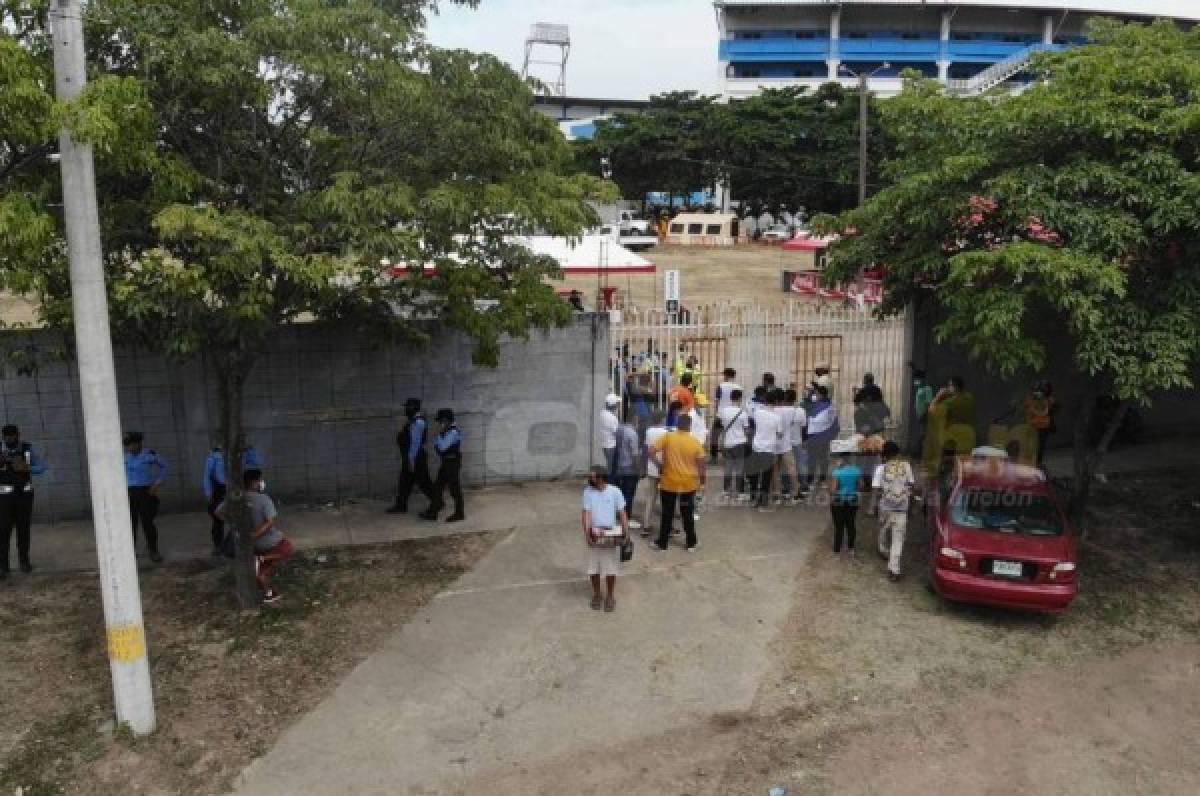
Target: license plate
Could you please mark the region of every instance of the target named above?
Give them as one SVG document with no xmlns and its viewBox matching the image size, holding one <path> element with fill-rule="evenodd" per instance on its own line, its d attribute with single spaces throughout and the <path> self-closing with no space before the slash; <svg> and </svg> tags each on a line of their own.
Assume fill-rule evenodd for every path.
<svg viewBox="0 0 1200 796">
<path fill-rule="evenodd" d="M 1015 577 L 1020 577 L 1023 573 L 1023 565 L 1019 562 L 1001 561 L 996 559 L 993 563 L 992 571 L 995 575 Z"/>
</svg>

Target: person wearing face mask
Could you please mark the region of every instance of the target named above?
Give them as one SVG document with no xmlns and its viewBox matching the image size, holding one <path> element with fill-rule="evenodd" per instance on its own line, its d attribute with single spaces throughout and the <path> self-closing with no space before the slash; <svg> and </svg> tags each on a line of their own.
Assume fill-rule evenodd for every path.
<svg viewBox="0 0 1200 796">
<path fill-rule="evenodd" d="M 143 433 L 131 430 L 124 437 L 125 454 L 124 459 L 126 471 L 132 530 L 135 542 L 140 525 L 145 536 L 149 558 L 156 564 L 163 560 L 158 548 L 158 535 L 155 521 L 159 506 L 158 489 L 165 480 L 168 472 L 166 460 L 153 450 L 143 448 Z"/>
<path fill-rule="evenodd" d="M 250 531 L 258 564 L 256 578 L 263 595 L 263 602 L 269 604 L 279 602 L 280 594 L 270 585 L 275 566 L 288 559 L 294 554 L 294 546 L 277 526 L 277 510 L 272 500 L 265 492 L 266 484 L 261 469 L 247 469 L 243 475 L 244 498 Z M 227 501 L 223 501 L 214 512 L 223 521 L 228 521 Z"/>
<path fill-rule="evenodd" d="M 408 501 L 415 485 L 433 505 L 434 501 L 433 485 L 429 472 L 427 454 L 425 446 L 428 427 L 427 421 L 421 411 L 421 400 L 409 397 L 404 404 L 404 413 L 407 421 L 402 429 L 397 435 L 396 442 L 402 453 L 402 465 L 397 487 L 396 499 L 393 505 L 387 509 L 387 513 L 406 513 L 408 509 Z"/>
<path fill-rule="evenodd" d="M 928 419 L 928 409 L 934 398 L 934 389 L 926 380 L 926 372 L 922 369 L 916 369 L 913 373 L 913 406 L 916 419 L 916 433 L 913 454 L 919 457 L 923 455 L 924 443 Z"/>
<path fill-rule="evenodd" d="M 592 584 L 591 609 L 612 612 L 615 608 L 615 583 L 620 561 L 620 546 L 629 536 L 626 501 L 620 489 L 608 483 L 606 469 L 602 466 L 594 466 L 591 470 L 582 500 L 582 525 L 586 546 L 586 572 Z M 606 581 L 607 597 L 601 592 L 601 578 Z"/>
<path fill-rule="evenodd" d="M 1044 462 L 1044 455 L 1048 439 L 1055 429 L 1054 414 L 1058 408 L 1053 395 L 1053 389 L 1049 381 L 1043 380 L 1036 383 L 1024 403 L 1025 423 L 1036 431 L 1038 442 L 1036 454 L 1036 463 L 1038 467 L 1042 467 Z"/>
<path fill-rule="evenodd" d="M 448 488 L 455 505 L 455 510 L 445 521 L 449 523 L 459 522 L 465 519 L 464 508 L 464 498 L 460 481 L 462 461 L 461 445 L 462 441 L 461 432 L 455 421 L 455 414 L 448 408 L 438 409 L 435 419 L 439 426 L 439 432 L 435 439 L 434 446 L 440 458 L 440 463 L 431 505 L 428 510 L 419 515 L 422 519 L 436 521 L 439 512 L 444 506 L 444 494 Z"/>
<path fill-rule="evenodd" d="M 227 491 L 224 453 L 220 446 L 212 448 L 205 461 L 202 487 L 206 500 L 206 509 L 211 519 L 210 535 L 213 546 L 213 556 L 221 556 L 221 545 L 225 534 L 224 523 L 215 514 L 215 508 L 223 502 Z M 254 445 L 247 445 L 242 454 L 243 469 L 261 469 L 264 464 Z"/>
<path fill-rule="evenodd" d="M 33 570 L 30 558 L 31 523 L 34 499 L 33 475 L 42 475 L 47 469 L 30 444 L 21 440 L 18 426 L 10 424 L 4 426 L 0 443 L 0 542 L 3 546 L 0 556 L 0 579 L 7 577 L 9 571 L 11 535 L 15 527 L 19 565 L 22 572 L 29 573 Z"/>
</svg>

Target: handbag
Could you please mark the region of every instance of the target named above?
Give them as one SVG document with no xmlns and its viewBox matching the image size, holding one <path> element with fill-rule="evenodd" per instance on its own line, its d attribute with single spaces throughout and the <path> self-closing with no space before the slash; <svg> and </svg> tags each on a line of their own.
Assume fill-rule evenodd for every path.
<svg viewBox="0 0 1200 796">
<path fill-rule="evenodd" d="M 634 551 L 634 543 L 632 539 L 627 536 L 621 544 L 620 547 L 620 562 L 626 562 L 632 560 Z"/>
</svg>

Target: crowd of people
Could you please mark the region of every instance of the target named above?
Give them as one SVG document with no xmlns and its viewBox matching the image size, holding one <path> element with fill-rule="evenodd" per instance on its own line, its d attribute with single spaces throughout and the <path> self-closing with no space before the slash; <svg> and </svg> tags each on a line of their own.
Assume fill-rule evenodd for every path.
<svg viewBox="0 0 1200 796">
<path fill-rule="evenodd" d="M 896 441 L 884 438 L 893 428 L 893 415 L 873 374 L 866 373 L 852 397 L 854 434 L 862 440 L 881 440 L 877 448 L 865 446 L 851 454 L 832 445 L 843 434 L 829 364 L 817 364 L 808 385 L 781 387 L 768 371 L 752 389 L 743 388 L 733 367 L 724 369 L 719 382 L 706 391 L 698 360 L 681 345 L 673 359 L 660 350 L 633 357 L 622 351 L 615 373 L 620 391 L 607 395 L 598 430 L 605 464 L 592 469 L 584 496 L 582 520 L 596 609 L 615 610 L 615 579 L 622 555 L 629 553 L 629 529 L 640 530 L 656 551 L 666 551 L 677 535 L 689 553 L 699 546 L 696 521 L 704 501 L 710 464 L 721 466 L 717 505 L 775 511 L 780 507 L 826 500 L 831 512 L 834 552 L 854 556 L 861 495 L 874 494 L 871 512 L 879 516 L 879 546 L 890 576 L 898 579 L 909 505 L 913 497 L 916 471 Z M 407 513 L 414 489 L 428 500 L 420 519 L 437 521 L 448 491 L 454 507 L 446 523 L 465 520 L 465 501 L 461 482 L 463 433 L 451 408 L 439 409 L 431 429 L 418 398 L 409 398 L 404 405 L 405 421 L 396 438 L 401 469 L 391 513 Z M 0 579 L 9 575 L 11 541 L 15 531 L 19 569 L 32 572 L 30 531 L 34 499 L 34 477 L 47 473 L 46 463 L 11 423 L 0 434 Z M 260 587 L 267 603 L 280 599 L 270 580 L 275 565 L 293 555 L 293 546 L 278 527 L 276 506 L 266 491 L 263 458 L 252 445 L 241 453 L 249 513 L 246 531 L 253 541 Z M 140 529 L 150 561 L 161 562 L 156 522 L 160 488 L 170 472 L 165 457 L 145 445 L 142 433 L 131 430 L 124 438 L 128 498 L 135 544 Z M 939 412 L 944 424 L 975 427 L 975 400 L 960 377 L 953 377 L 937 391 L 917 369 L 912 386 L 913 455 L 929 463 L 929 418 Z M 227 503 L 225 454 L 216 446 L 206 456 L 202 485 L 214 555 L 234 556 L 238 537 L 232 529 L 234 515 Z M 1036 463 L 1041 466 L 1047 440 L 1056 429 L 1057 402 L 1050 382 L 1040 381 L 1012 409 L 1036 435 Z M 954 461 L 956 440 L 932 440 L 943 448 L 935 478 Z M 439 460 L 436 477 L 430 474 L 430 447 Z"/>
<path fill-rule="evenodd" d="M 767 513 L 781 506 L 827 504 L 831 515 L 834 554 L 855 556 L 860 506 L 869 495 L 868 514 L 877 520 L 878 551 L 891 581 L 900 579 L 909 510 L 916 496 L 918 471 L 898 441 L 886 438 L 894 429 L 892 413 L 873 374 L 865 373 L 853 396 L 853 437 L 860 447 L 832 449 L 842 433 L 829 364 L 819 364 L 804 389 L 778 387 L 773 373 L 763 373 L 760 383 L 748 391 L 738 382 L 736 369 L 726 368 L 709 399 L 698 386 L 703 381 L 695 362 L 681 347 L 675 366 L 667 366 L 664 355 L 654 353 L 631 363 L 624 395 L 608 394 L 600 423 L 605 465 L 594 469 L 584 500 L 584 530 L 589 552 L 588 569 L 596 590 L 593 605 L 611 611 L 619 558 L 605 554 L 606 567 L 597 569 L 594 551 L 598 546 L 623 544 L 632 527 L 648 538 L 657 527 L 652 550 L 667 551 L 672 536 L 682 533 L 684 549 L 691 553 L 699 545 L 696 522 L 703 501 L 709 464 L 721 464 L 720 506 L 747 506 Z M 930 418 L 937 414 L 944 424 L 975 426 L 975 399 L 957 375 L 935 392 L 922 370 L 915 370 L 910 403 L 916 423 L 911 454 L 920 459 Z M 1057 406 L 1049 382 L 1038 382 L 1020 405 L 1025 424 L 1038 432 L 1037 459 L 1039 467 Z M 611 489 L 613 510 L 599 527 L 590 510 L 596 489 Z M 657 402 L 654 391 L 633 389 L 639 375 L 673 380 Z M 597 577 L 602 574 L 608 579 L 608 597 L 601 599 Z M 951 445 L 942 462 L 953 461 L 956 452 Z M 617 536 L 605 535 L 612 528 L 620 529 Z"/>
</svg>

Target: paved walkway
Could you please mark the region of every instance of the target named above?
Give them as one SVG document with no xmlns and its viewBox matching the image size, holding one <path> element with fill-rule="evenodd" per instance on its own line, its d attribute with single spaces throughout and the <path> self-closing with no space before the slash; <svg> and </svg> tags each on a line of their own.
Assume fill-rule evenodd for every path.
<svg viewBox="0 0 1200 796">
<path fill-rule="evenodd" d="M 826 512 L 804 506 L 760 514 L 745 508 L 705 510 L 699 527 L 700 549 L 691 555 L 678 546 L 660 554 L 641 543 L 618 583 L 618 607 L 612 615 L 589 609 L 589 589 L 581 571 L 583 546 L 578 527 L 578 485 L 542 485 L 508 497 L 511 532 L 475 568 L 418 613 L 240 777 L 238 792 L 245 794 L 529 793 L 521 771 L 544 762 L 580 756 L 581 765 L 602 751 L 681 730 L 719 714 L 749 709 L 769 664 L 768 647 L 788 613 L 801 563 L 825 525 Z M 562 792 L 579 792 L 565 782 Z M 500 774 L 512 785 L 497 785 Z"/>
<path fill-rule="evenodd" d="M 299 548 L 306 549 L 335 546 L 378 543 L 451 534 L 512 529 L 541 522 L 545 496 L 561 491 L 563 486 L 546 482 L 527 485 L 511 485 L 468 491 L 468 520 L 454 524 L 420 520 L 416 514 L 426 506 L 423 498 L 415 498 L 416 509 L 405 515 L 388 514 L 384 511 L 388 504 L 380 501 L 359 501 L 335 506 L 279 506 L 281 527 Z M 96 570 L 97 562 L 93 528 L 89 520 L 35 526 L 32 530 L 32 558 L 38 572 Z M 160 515 L 158 522 L 160 551 L 168 562 L 179 562 L 209 556 L 211 549 L 210 520 L 205 512 Z M 143 567 L 153 566 L 146 556 L 143 539 L 139 533 L 138 558 Z"/>
</svg>

